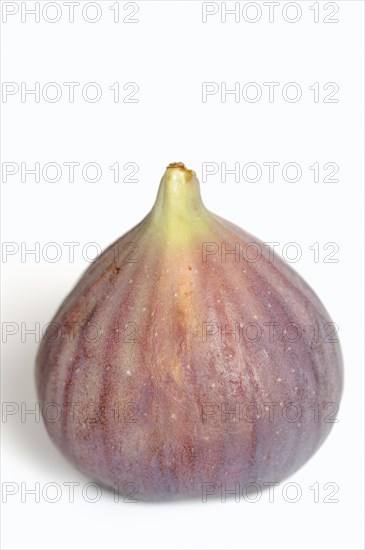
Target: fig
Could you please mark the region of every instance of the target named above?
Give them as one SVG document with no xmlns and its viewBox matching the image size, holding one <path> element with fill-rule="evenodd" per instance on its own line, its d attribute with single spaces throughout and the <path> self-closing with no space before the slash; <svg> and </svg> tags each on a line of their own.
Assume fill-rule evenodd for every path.
<svg viewBox="0 0 365 550">
<path fill-rule="evenodd" d="M 96 482 L 128 495 L 133 490 L 141 500 L 173 499 L 179 497 L 201 497 L 208 486 L 213 494 L 223 483 L 226 488 L 279 481 L 293 473 L 311 457 L 325 439 L 335 419 L 342 390 L 343 372 L 340 345 L 336 336 L 336 326 L 315 293 L 294 270 L 260 241 L 236 226 L 212 213 L 203 205 L 197 176 L 181 163 L 171 163 L 162 177 L 155 205 L 147 216 L 94 261 L 65 300 L 46 330 L 37 355 L 36 374 L 37 389 L 46 427 L 52 440 L 72 463 Z"/>
</svg>

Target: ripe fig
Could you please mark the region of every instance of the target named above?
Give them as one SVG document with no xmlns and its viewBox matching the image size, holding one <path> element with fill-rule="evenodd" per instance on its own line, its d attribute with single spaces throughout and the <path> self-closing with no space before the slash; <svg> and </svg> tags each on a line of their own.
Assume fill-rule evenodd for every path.
<svg viewBox="0 0 365 550">
<path fill-rule="evenodd" d="M 328 314 L 316 295 L 302 278 L 258 240 L 234 225 L 208 211 L 202 204 L 197 176 L 180 162 L 169 165 L 161 181 L 155 205 L 149 214 L 94 261 L 62 304 L 44 337 L 37 356 L 36 381 L 46 427 L 52 440 L 79 469 L 104 486 L 117 488 L 123 493 L 135 492 L 139 499 L 157 500 L 187 496 L 200 497 L 206 488 L 278 481 L 296 471 L 318 448 L 330 430 L 341 395 L 343 374 L 340 348 Z"/>
</svg>

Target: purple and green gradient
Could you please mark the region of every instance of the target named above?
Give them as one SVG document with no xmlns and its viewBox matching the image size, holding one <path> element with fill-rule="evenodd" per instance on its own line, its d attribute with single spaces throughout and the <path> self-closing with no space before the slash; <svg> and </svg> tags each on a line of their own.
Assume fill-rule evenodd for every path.
<svg viewBox="0 0 365 550">
<path fill-rule="evenodd" d="M 55 404 L 63 413 L 56 422 L 45 417 L 47 429 L 53 441 L 78 468 L 103 485 L 122 487 L 129 483 L 137 484 L 139 498 L 152 500 L 202 495 L 202 484 L 209 482 L 226 484 L 279 481 L 299 468 L 319 447 L 333 424 L 324 420 L 331 411 L 327 403 L 339 404 L 342 386 L 342 364 L 339 344 L 323 337 L 314 339 L 312 327 L 325 327 L 331 320 L 319 299 L 299 275 L 277 257 L 273 260 L 261 242 L 232 224 L 209 212 L 202 204 L 198 179 L 179 162 L 168 167 L 162 179 L 154 208 L 146 218 L 102 254 L 86 272 L 62 305 L 53 320 L 62 330 L 61 338 L 45 337 L 38 352 L 36 375 L 39 398 L 42 405 Z M 262 255 L 257 261 L 237 260 L 234 254 L 221 254 L 222 250 L 234 250 L 238 243 L 243 252 L 254 242 L 261 246 Z M 299 326 L 302 334 L 296 342 L 285 337 L 285 327 Z M 294 421 L 281 413 L 293 402 L 302 415 Z M 243 418 L 228 411 L 248 410 L 251 406 L 258 414 Z M 258 326 L 262 329 L 261 337 L 246 336 Z M 278 328 L 276 337 L 269 336 L 269 324 Z"/>
</svg>

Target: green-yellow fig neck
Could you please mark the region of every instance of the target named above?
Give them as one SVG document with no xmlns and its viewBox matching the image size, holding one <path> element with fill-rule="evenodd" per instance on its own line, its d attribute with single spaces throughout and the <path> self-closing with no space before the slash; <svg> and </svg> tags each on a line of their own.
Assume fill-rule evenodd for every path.
<svg viewBox="0 0 365 550">
<path fill-rule="evenodd" d="M 184 164 L 180 162 L 176 162 L 168 165 L 160 183 L 158 194 L 153 208 L 151 214 L 151 219 L 154 223 L 158 223 L 162 229 L 169 243 L 182 243 L 189 240 L 196 233 L 204 234 L 207 230 L 210 216 L 209 212 L 205 207 L 201 198 L 199 181 L 196 176 L 195 172 L 186 168 Z"/>
</svg>

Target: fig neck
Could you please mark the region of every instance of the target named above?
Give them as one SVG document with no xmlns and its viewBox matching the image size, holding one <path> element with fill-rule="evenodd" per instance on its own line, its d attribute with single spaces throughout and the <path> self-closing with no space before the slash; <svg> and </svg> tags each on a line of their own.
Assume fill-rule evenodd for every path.
<svg viewBox="0 0 365 550">
<path fill-rule="evenodd" d="M 161 180 L 158 193 L 155 204 L 151 213 L 151 217 L 154 222 L 158 222 L 163 228 L 170 241 L 182 241 L 187 240 L 192 233 L 196 232 L 201 233 L 207 225 L 209 214 L 202 201 L 200 191 L 200 185 L 198 180 L 194 171 L 187 169 L 183 163 L 172 163 L 167 168 Z"/>
</svg>

